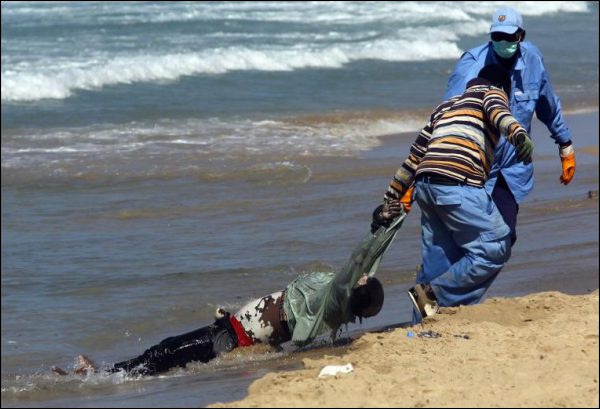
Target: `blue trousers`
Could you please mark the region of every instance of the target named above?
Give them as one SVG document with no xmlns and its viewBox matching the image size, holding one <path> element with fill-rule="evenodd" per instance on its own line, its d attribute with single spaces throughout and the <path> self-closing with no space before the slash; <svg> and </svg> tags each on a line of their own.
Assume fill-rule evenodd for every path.
<svg viewBox="0 0 600 409">
<path fill-rule="evenodd" d="M 518 210 L 519 212 L 519 206 L 515 199 L 513 194 L 507 184 L 501 172 L 499 172 L 491 194 L 495 204 L 502 216 L 505 222 L 511 230 L 511 246 L 513 246 L 517 239 L 516 229 Z M 489 193 L 490 189 L 486 183 L 486 189 Z"/>
<path fill-rule="evenodd" d="M 450 306 L 474 304 L 479 302 L 510 256 L 511 245 L 510 238 L 511 232 L 490 196 L 484 189 L 463 185 L 449 186 L 429 183 L 425 180 L 418 180 L 415 187 L 415 198 L 422 210 L 422 267 L 417 276 L 417 283 L 429 283 L 437 299 L 440 306 Z"/>
</svg>

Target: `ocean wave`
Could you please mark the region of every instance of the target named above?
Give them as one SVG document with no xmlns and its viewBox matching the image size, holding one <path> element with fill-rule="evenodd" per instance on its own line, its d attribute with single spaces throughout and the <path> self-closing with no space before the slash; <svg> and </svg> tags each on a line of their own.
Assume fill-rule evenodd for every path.
<svg viewBox="0 0 600 409">
<path fill-rule="evenodd" d="M 560 13 L 582 13 L 590 11 L 588 2 L 584 1 L 563 2 L 549 1 L 511 1 L 507 2 L 495 1 L 481 2 L 477 3 L 477 7 L 473 7 L 463 3 L 463 7 L 467 7 L 471 14 L 490 16 L 496 9 L 503 7 L 512 7 L 518 10 L 524 16 L 537 16 Z"/>
<path fill-rule="evenodd" d="M 227 118 L 187 119 L 165 119 L 157 121 L 99 125 L 78 128 L 7 130 L 3 131 L 2 166 L 8 158 L 38 154 L 63 154 L 71 157 L 76 154 L 120 155 L 127 152 L 144 152 L 148 154 L 163 154 L 167 152 L 189 152 L 246 156 L 254 152 L 303 156 L 326 155 L 350 155 L 379 145 L 377 136 L 417 130 L 426 118 L 426 111 L 387 111 L 342 112 L 261 119 Z"/>
<path fill-rule="evenodd" d="M 120 3 L 109 9 L 101 2 L 72 6 L 68 3 L 46 3 L 13 2 L 3 5 L 2 15 L 3 31 L 2 79 L 1 98 L 2 102 L 15 102 L 70 98 L 78 91 L 98 90 L 110 86 L 145 82 L 162 84 L 178 80 L 185 76 L 216 75 L 237 71 L 291 71 L 307 69 L 339 69 L 352 62 L 369 59 L 392 62 L 455 59 L 463 52 L 457 45 L 461 37 L 485 34 L 489 27 L 489 14 L 502 3 L 490 2 L 473 7 L 470 2 L 381 2 L 374 8 L 371 3 L 357 2 L 336 3 L 316 2 L 297 4 L 293 2 L 201 3 L 164 3 L 139 5 Z M 586 2 L 522 2 L 516 5 L 524 15 L 586 12 L 590 9 Z M 165 26 L 166 21 L 211 21 L 211 26 L 198 32 Z M 9 42 L 6 38 L 12 29 L 31 30 L 33 35 L 17 36 Z M 125 32 L 114 28 L 114 24 L 128 24 L 139 23 L 144 27 Z M 44 35 L 40 26 L 49 25 L 53 33 L 60 26 L 61 36 Z M 96 27 L 83 34 L 81 26 Z M 142 25 L 161 24 L 152 30 Z M 69 41 L 69 33 L 80 42 Z"/>
<path fill-rule="evenodd" d="M 222 20 L 244 20 L 278 22 L 294 22 L 318 24 L 330 22 L 355 25 L 379 21 L 420 21 L 442 17 L 446 19 L 463 20 L 470 15 L 489 15 L 497 8 L 507 6 L 517 7 L 524 16 L 533 16 L 563 12 L 585 12 L 590 9 L 586 1 L 562 2 L 543 1 L 507 2 L 479 2 L 475 8 L 472 2 L 378 2 L 375 8 L 371 2 L 224 2 L 217 3 L 181 2 L 169 2 L 146 4 L 142 8 L 138 4 L 125 2 L 113 3 L 108 7 L 102 2 L 91 2 L 74 6 L 71 2 L 3 2 L 3 18 L 23 19 L 22 24 L 53 25 L 60 21 L 64 24 L 85 25 L 92 23 L 107 23 L 123 25 L 157 23 Z"/>
<path fill-rule="evenodd" d="M 244 47 L 232 47 L 192 53 L 180 53 L 161 55 L 142 55 L 126 57 L 116 57 L 106 61 L 99 61 L 88 67 L 56 67 L 49 69 L 38 66 L 32 67 L 25 71 L 7 69 L 1 73 L 1 97 L 4 102 L 25 101 L 33 101 L 43 99 L 62 99 L 70 97 L 76 90 L 96 90 L 107 86 L 140 82 L 156 82 L 173 81 L 185 76 L 222 74 L 233 71 L 290 71 L 309 68 L 335 69 L 357 60 L 370 59 L 389 61 L 421 61 L 435 59 L 452 59 L 460 56 L 461 51 L 455 43 L 443 41 L 405 40 L 384 39 L 371 42 L 355 44 L 340 44 L 320 49 L 305 47 L 295 47 L 284 49 L 261 50 Z"/>
<path fill-rule="evenodd" d="M 251 183 L 307 183 L 312 177 L 312 170 L 302 162 L 308 157 L 348 157 L 380 145 L 379 136 L 417 130 L 425 122 L 426 114 L 419 111 L 411 112 L 374 111 L 370 112 L 353 112 L 256 119 L 207 119 L 165 120 L 149 123 L 134 123 L 66 129 L 4 131 L 2 150 L 2 184 L 48 181 L 77 180 L 87 183 L 102 182 L 108 180 L 122 180 L 191 176 L 207 181 L 233 180 Z"/>
</svg>

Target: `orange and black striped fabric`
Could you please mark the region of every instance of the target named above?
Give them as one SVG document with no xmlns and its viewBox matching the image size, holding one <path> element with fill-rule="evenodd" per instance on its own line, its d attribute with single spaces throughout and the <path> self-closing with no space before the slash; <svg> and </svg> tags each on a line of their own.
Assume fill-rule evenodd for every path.
<svg viewBox="0 0 600 409">
<path fill-rule="evenodd" d="M 491 86 L 478 79 L 471 81 L 465 92 L 446 101 L 437 107 L 426 126 L 421 131 L 411 147 L 409 156 L 394 176 L 386 193 L 386 198 L 400 198 L 419 174 L 437 175 L 473 186 L 482 187 L 488 179 L 490 170 L 493 163 L 495 149 L 501 134 L 505 135 L 509 142 L 513 143 L 517 134 L 526 131 L 510 113 L 506 94 L 500 89 Z"/>
</svg>

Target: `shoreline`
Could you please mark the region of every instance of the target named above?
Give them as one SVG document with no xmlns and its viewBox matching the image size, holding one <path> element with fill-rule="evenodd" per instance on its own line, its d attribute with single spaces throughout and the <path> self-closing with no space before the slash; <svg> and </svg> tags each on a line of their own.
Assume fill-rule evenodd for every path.
<svg viewBox="0 0 600 409">
<path fill-rule="evenodd" d="M 331 358 L 325 350 L 321 359 L 303 359 L 304 369 L 290 372 L 272 372 L 250 385 L 246 398 L 237 402 L 217 403 L 212 407 L 293 406 L 432 406 L 509 406 L 598 406 L 598 378 L 587 383 L 592 392 L 585 392 L 586 401 L 577 400 L 582 388 L 562 378 L 551 378 L 568 365 L 572 378 L 582 381 L 577 367 L 571 369 L 567 363 L 585 361 L 587 373 L 598 372 L 598 198 L 587 195 L 598 188 L 598 112 L 567 116 L 576 147 L 578 166 L 575 182 L 565 188 L 556 181 L 561 171 L 554 141 L 544 133 L 542 124 L 534 123 L 536 147 L 536 187 L 521 207 L 519 215 L 519 238 L 510 261 L 491 288 L 483 304 L 452 309 L 456 314 L 442 314 L 422 327 L 413 329 L 414 334 L 430 330 L 443 334 L 439 339 L 414 339 L 412 349 L 405 343 L 407 330 L 403 328 L 380 334 L 365 332 L 357 337 L 342 357 Z M 398 271 L 394 266 L 407 264 L 396 251 L 386 256 L 379 273 L 390 296 L 386 298 L 387 308 L 401 313 L 410 306 L 403 292 L 409 284 L 397 281 Z M 380 136 L 381 144 L 362 158 L 386 164 L 403 155 L 415 136 L 412 132 Z M 419 210 L 414 211 L 403 230 L 405 234 L 397 240 L 406 251 L 416 251 L 414 240 L 418 240 Z M 317 379 L 318 370 L 326 365 L 343 365 L 349 362 L 355 364 L 355 373 L 324 380 Z M 457 385 L 452 377 L 444 377 L 443 368 L 459 367 L 454 375 L 463 382 Z M 452 337 L 467 329 L 480 338 L 461 339 Z M 589 356 L 573 358 L 566 353 L 579 354 L 581 350 L 596 351 L 590 362 Z M 568 334 L 586 332 L 583 339 L 573 343 Z M 475 360 L 461 357 L 457 351 L 478 356 Z M 433 353 L 424 347 L 442 342 Z M 518 364 L 524 358 L 528 365 L 525 372 Z M 426 384 L 427 377 L 434 377 L 433 388 Z M 464 385 L 476 385 L 474 392 L 464 389 Z M 553 391 L 554 384 L 565 386 L 559 392 Z M 405 372 L 406 368 L 417 371 L 410 377 Z M 415 394 L 414 385 L 422 385 L 421 392 Z M 511 384 L 512 379 L 520 379 L 524 384 Z M 510 321 L 515 317 L 530 321 Z M 399 322 L 386 322 L 395 326 Z"/>
<path fill-rule="evenodd" d="M 444 309 L 438 314 L 413 327 L 396 329 L 386 332 L 365 334 L 355 341 L 343 356 L 303 360 L 304 370 L 270 373 L 250 385 L 248 397 L 240 401 L 214 404 L 208 407 L 458 407 L 583 407 L 598 407 L 598 289 L 592 294 L 572 296 L 557 292 L 543 292 L 515 298 L 491 298 L 478 305 Z M 321 379 L 317 377 L 322 367 L 329 365 L 342 365 L 353 363 L 354 372 Z"/>
</svg>

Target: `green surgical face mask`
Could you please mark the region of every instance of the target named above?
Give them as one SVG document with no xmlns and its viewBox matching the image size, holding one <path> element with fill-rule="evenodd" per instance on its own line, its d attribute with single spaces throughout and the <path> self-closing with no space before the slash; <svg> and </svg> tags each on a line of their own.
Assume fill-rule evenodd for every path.
<svg viewBox="0 0 600 409">
<path fill-rule="evenodd" d="M 513 42 L 509 42 L 504 40 L 502 41 L 492 41 L 494 51 L 502 58 L 510 58 L 517 52 L 518 46 L 519 41 Z"/>
</svg>

